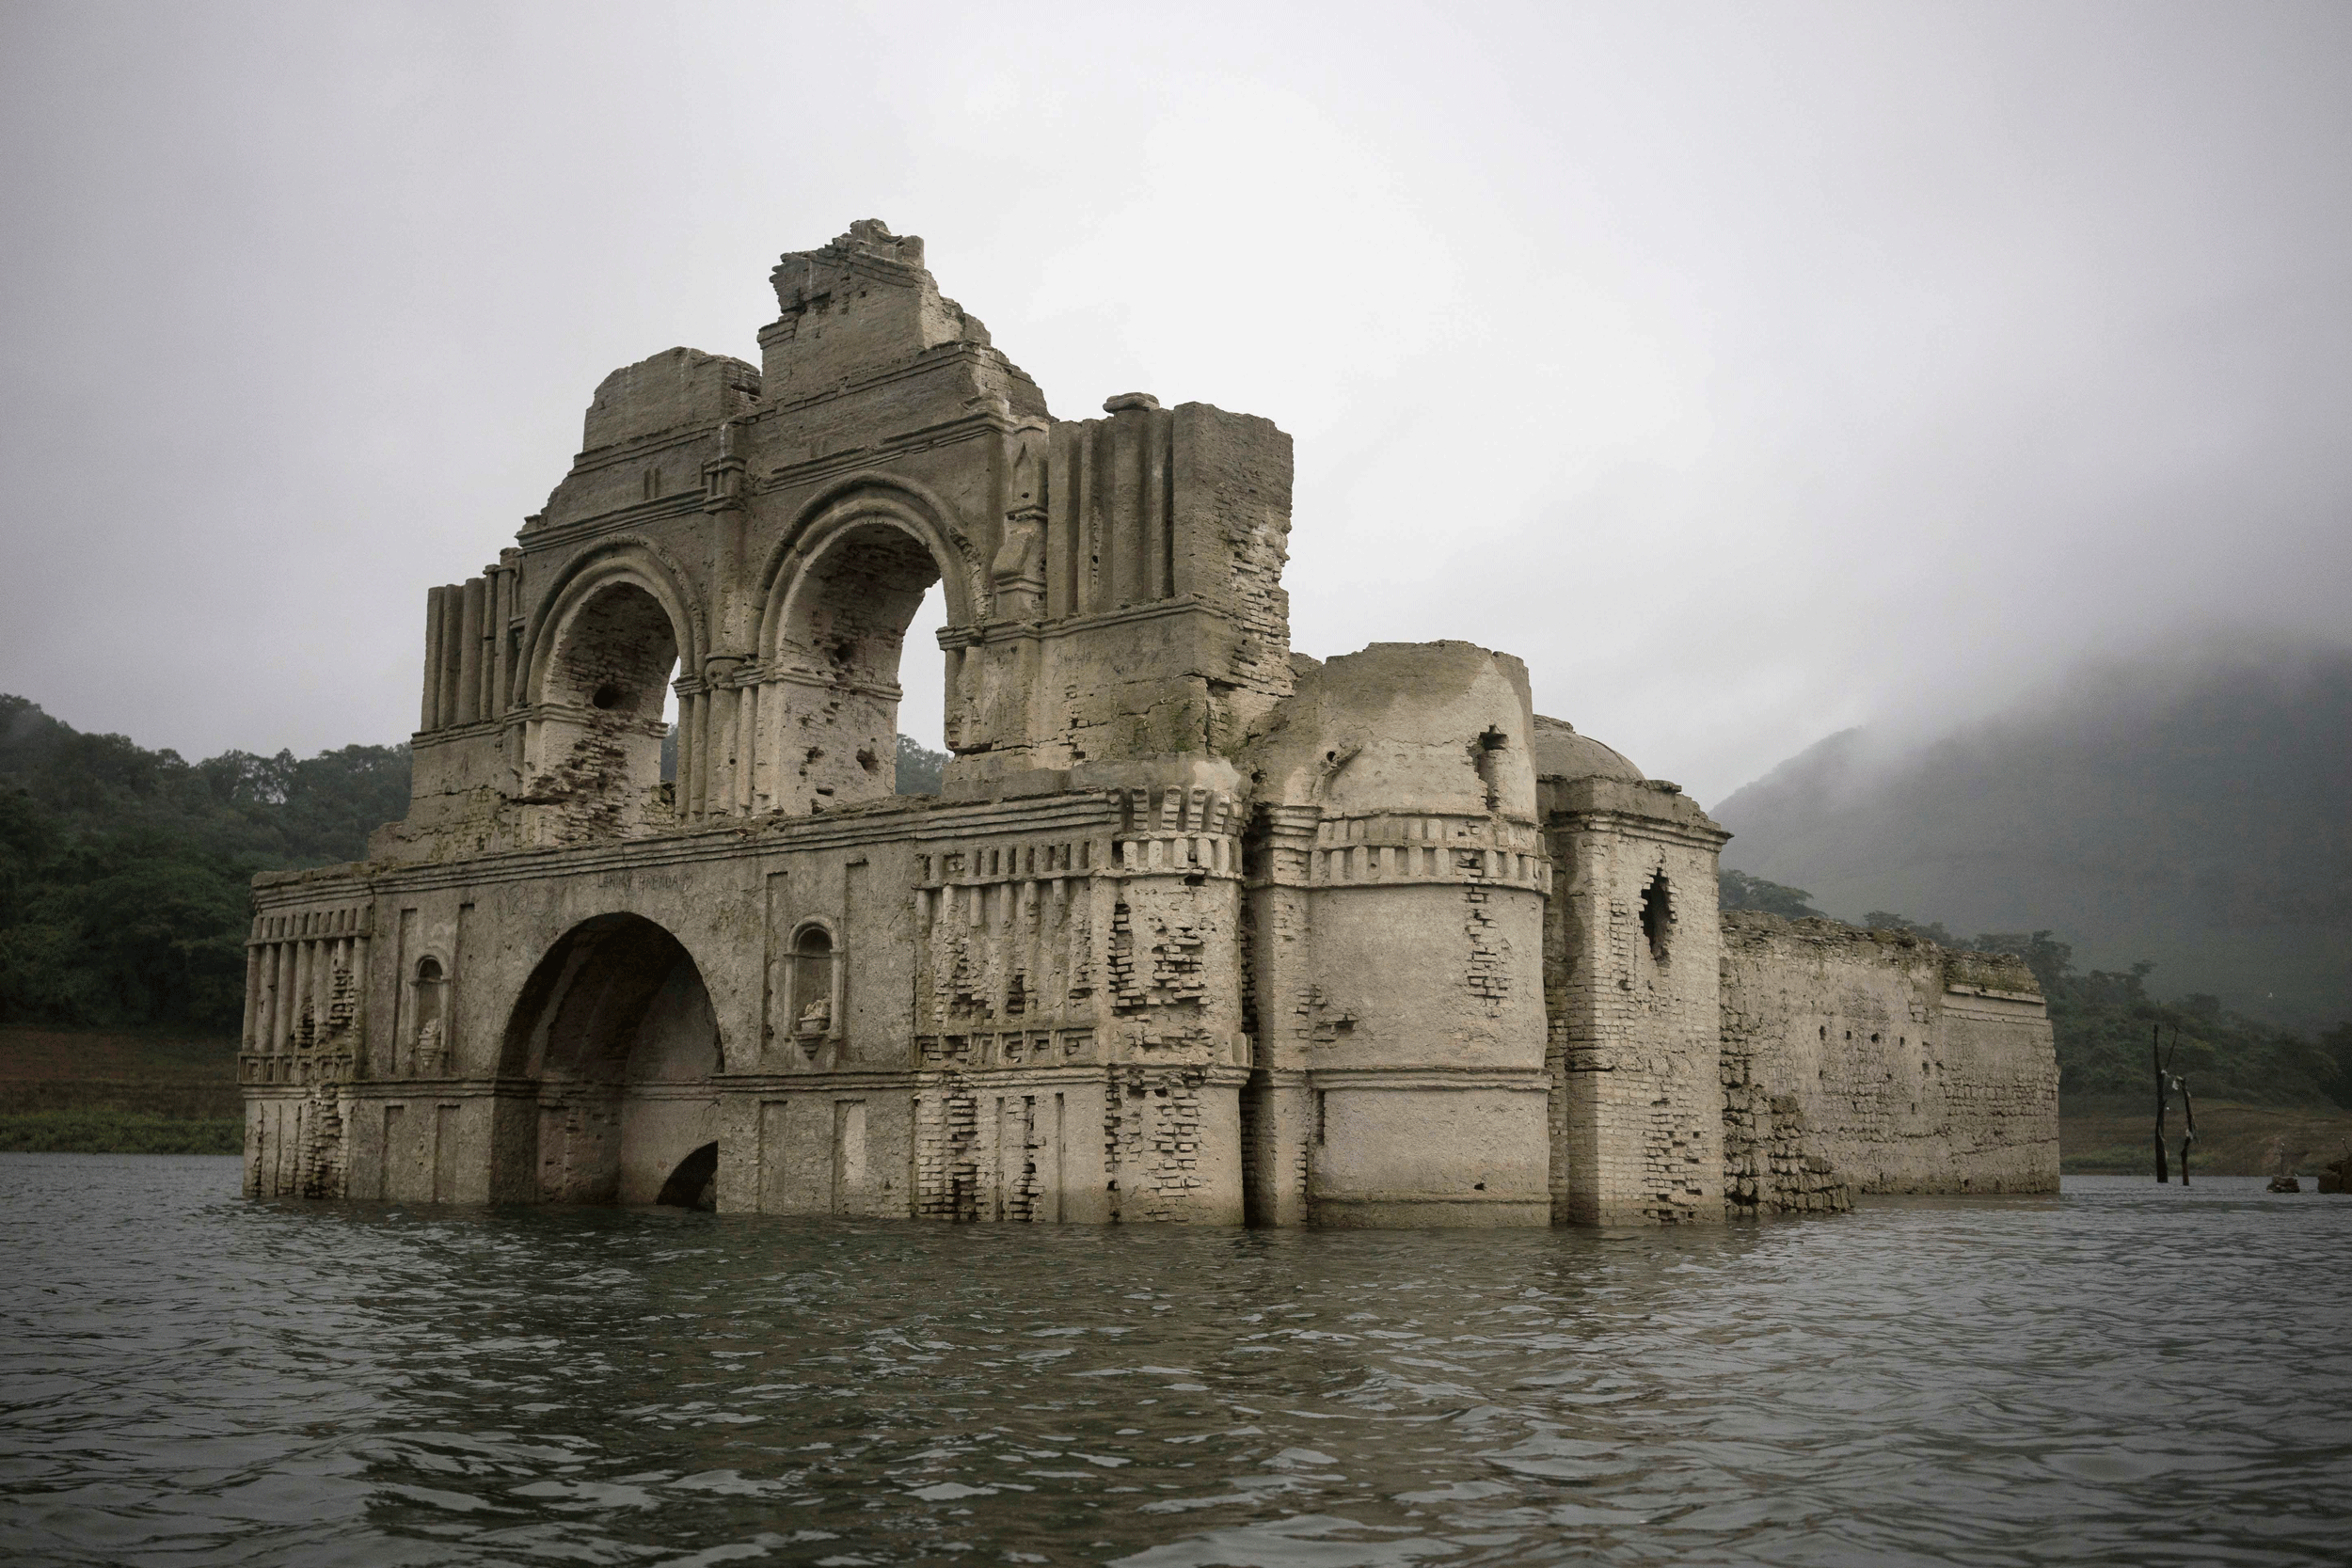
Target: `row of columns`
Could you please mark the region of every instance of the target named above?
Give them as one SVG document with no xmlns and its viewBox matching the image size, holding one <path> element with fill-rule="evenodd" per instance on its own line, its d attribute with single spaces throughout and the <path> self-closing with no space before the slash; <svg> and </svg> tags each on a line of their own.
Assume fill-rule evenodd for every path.
<svg viewBox="0 0 2352 1568">
<path fill-rule="evenodd" d="M 341 999 L 345 1005 L 341 1021 L 356 1039 L 367 971 L 369 937 L 362 931 L 284 940 L 256 940 L 249 943 L 244 1048 L 249 1053 L 286 1055 L 304 1044 L 316 1045 L 332 1034 L 337 1017 L 337 976 L 349 988 Z M 305 1014 L 311 1021 L 309 1039 L 303 1037 Z"/>
<path fill-rule="evenodd" d="M 677 763 L 673 793 L 680 820 L 692 820 L 716 816 L 748 816 L 755 808 L 761 685 L 735 686 L 729 680 L 741 659 L 714 657 L 708 661 L 710 680 L 679 683 Z"/>
<path fill-rule="evenodd" d="M 511 548 L 481 577 L 428 590 L 426 641 L 419 729 L 426 732 L 500 718 L 512 704 L 518 654 L 514 628 L 519 618 L 519 552 Z"/>
</svg>

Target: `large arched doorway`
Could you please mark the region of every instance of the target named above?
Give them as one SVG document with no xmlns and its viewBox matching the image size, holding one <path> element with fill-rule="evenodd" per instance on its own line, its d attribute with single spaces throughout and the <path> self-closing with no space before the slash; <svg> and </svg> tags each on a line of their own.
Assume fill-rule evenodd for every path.
<svg viewBox="0 0 2352 1568">
<path fill-rule="evenodd" d="M 532 1186 L 540 1201 L 643 1204 L 662 1200 L 685 1163 L 720 1140 L 712 1078 L 723 1062 L 717 1022 L 698 967 L 680 942 L 660 926 L 638 915 L 615 913 L 586 920 L 561 938 L 534 970 L 512 1013 L 502 1053 L 502 1073 L 534 1079 L 538 1085 L 536 1175 Z"/>
</svg>

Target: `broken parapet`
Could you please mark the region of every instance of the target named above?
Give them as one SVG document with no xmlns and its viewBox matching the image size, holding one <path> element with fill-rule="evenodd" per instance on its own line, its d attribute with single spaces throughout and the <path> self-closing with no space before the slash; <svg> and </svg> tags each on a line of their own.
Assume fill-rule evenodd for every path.
<svg viewBox="0 0 2352 1568">
<path fill-rule="evenodd" d="M 1914 935 L 1740 910 L 1724 913 L 1722 1022 L 1726 1081 L 1740 1084 L 1744 1120 L 1727 1158 L 1763 1209 L 1808 1207 L 1806 1192 L 1790 1193 L 1769 1178 L 1767 1146 L 1788 1142 L 1810 1175 L 1833 1174 L 1857 1193 L 2054 1192 L 2058 1180 L 2056 1059 L 2044 1001 L 2029 969 L 2013 956 L 1947 950 Z"/>
</svg>

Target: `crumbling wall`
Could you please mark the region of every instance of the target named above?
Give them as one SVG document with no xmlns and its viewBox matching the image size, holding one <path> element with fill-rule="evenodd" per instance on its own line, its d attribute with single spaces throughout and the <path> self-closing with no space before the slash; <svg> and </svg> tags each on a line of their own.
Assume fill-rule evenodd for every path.
<svg viewBox="0 0 2352 1568">
<path fill-rule="evenodd" d="M 1723 1180 L 1715 861 L 1725 834 L 1671 784 L 1597 776 L 1542 782 L 1555 892 L 1547 910 L 1545 952 L 1554 1220 L 1581 1224 L 1711 1222 L 1722 1218 Z"/>
<path fill-rule="evenodd" d="M 1840 1208 L 1843 1192 L 1979 1193 L 2052 1191 L 2057 1186 L 2057 1069 L 2046 1010 L 2029 969 L 2008 956 L 1949 952 L 1912 935 L 1733 911 L 1723 918 L 1722 1011 L 1724 1161 L 1731 1201 L 1769 1211 Z"/>
</svg>

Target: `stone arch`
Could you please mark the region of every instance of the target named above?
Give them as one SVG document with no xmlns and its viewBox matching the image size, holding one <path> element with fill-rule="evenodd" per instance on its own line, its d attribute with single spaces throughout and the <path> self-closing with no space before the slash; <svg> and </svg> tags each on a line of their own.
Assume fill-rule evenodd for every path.
<svg viewBox="0 0 2352 1568">
<path fill-rule="evenodd" d="M 673 666 L 691 678 L 702 655 L 701 613 L 675 563 L 643 544 L 625 543 L 574 562 L 551 588 L 529 630 L 521 699 L 531 717 L 524 759 L 532 795 L 560 808 L 559 839 L 588 837 L 657 824 L 673 814 L 661 786 L 664 699 Z"/>
<path fill-rule="evenodd" d="M 548 702 L 559 647 L 584 610 L 616 589 L 634 588 L 657 604 L 667 618 L 682 674 L 697 676 L 707 647 L 705 613 L 681 567 L 647 540 L 627 538 L 578 558 L 563 569 L 533 612 L 527 628 L 520 701 L 530 706 Z"/>
<path fill-rule="evenodd" d="M 532 1081 L 538 1092 L 535 1175 L 518 1183 L 541 1201 L 652 1203 L 686 1156 L 707 1144 L 722 1143 L 713 1077 L 723 1069 L 723 1043 L 701 967 L 672 932 L 640 914 L 614 911 L 579 923 L 558 938 L 534 968 L 511 1010 L 499 1061 L 501 1077 Z"/>
<path fill-rule="evenodd" d="M 756 652 L 764 659 L 775 658 L 787 610 L 810 570 L 845 533 L 864 524 L 893 528 L 915 539 L 930 554 L 938 578 L 944 583 L 950 625 L 960 628 L 975 626 L 987 612 L 978 558 L 969 539 L 952 523 L 953 509 L 924 486 L 896 476 L 868 473 L 849 476 L 818 491 L 798 512 L 764 562 L 757 586 L 761 611 Z"/>
<path fill-rule="evenodd" d="M 903 482 L 868 476 L 847 482 L 814 499 L 788 529 L 762 571 L 756 652 L 760 661 L 763 792 L 779 809 L 800 815 L 895 793 L 898 711 L 906 637 L 926 591 L 943 583 L 950 626 L 968 629 L 984 612 L 980 576 L 968 541 L 946 521 L 948 514 L 934 498 Z M 960 672 L 951 661 L 945 683 L 950 735 L 958 730 Z"/>
</svg>

